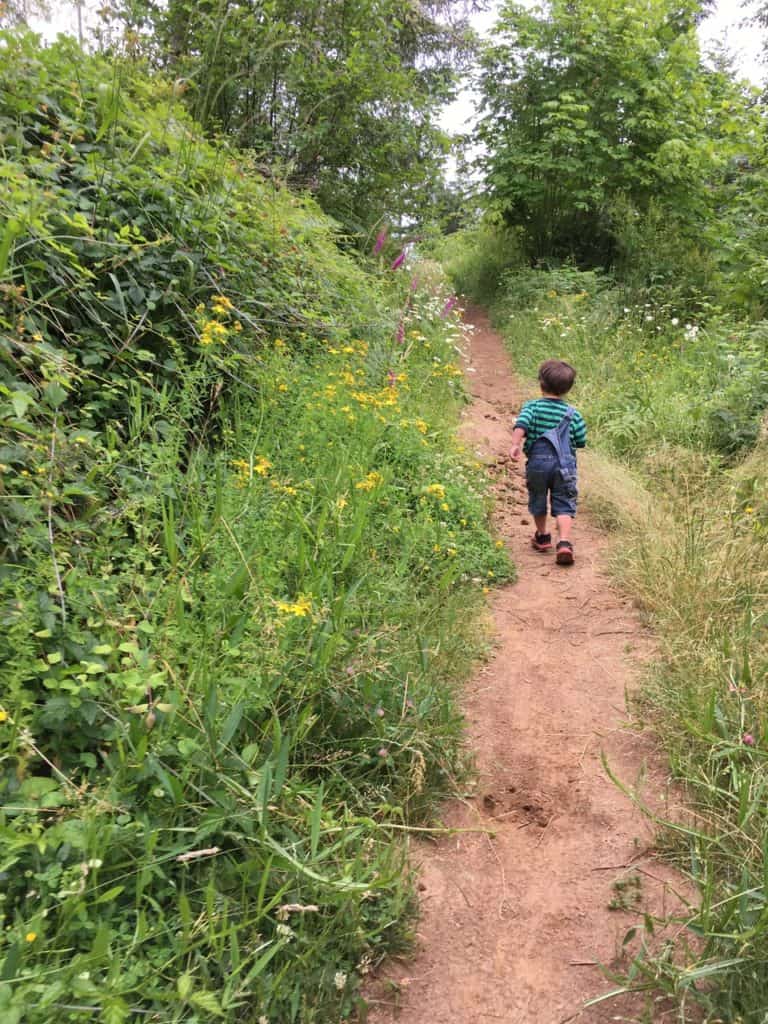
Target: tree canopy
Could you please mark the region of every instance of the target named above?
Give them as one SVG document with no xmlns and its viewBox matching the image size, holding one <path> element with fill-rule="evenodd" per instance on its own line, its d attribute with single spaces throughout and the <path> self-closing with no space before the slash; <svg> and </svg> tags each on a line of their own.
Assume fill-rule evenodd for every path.
<svg viewBox="0 0 768 1024">
<path fill-rule="evenodd" d="M 191 110 L 208 132 L 222 131 L 242 147 L 255 151 L 266 163 L 277 161 L 287 169 L 292 183 L 312 190 L 326 210 L 353 231 L 366 231 L 384 215 L 413 215 L 423 183 L 438 178 L 448 142 L 435 121 L 440 107 L 453 95 L 457 70 L 468 56 L 473 38 L 466 14 L 469 5 L 452 0 L 416 3 L 411 0 L 235 0 L 172 0 L 164 5 L 151 0 L 122 0 L 115 11 L 118 26 L 125 28 L 132 50 L 184 82 Z"/>
<path fill-rule="evenodd" d="M 697 0 L 643 0 L 629 5 L 611 0 L 553 0 L 532 10 L 512 1 L 502 6 L 496 43 L 486 49 L 482 62 L 483 117 L 477 134 L 488 154 L 483 160 L 491 207 L 503 220 L 522 227 L 535 257 L 568 256 L 597 263 L 611 259 L 612 236 L 607 213 L 618 196 L 643 210 L 658 195 L 679 216 L 694 221 L 709 203 L 708 181 L 715 167 L 729 157 L 728 149 L 715 144 L 723 126 L 740 102 L 733 88 L 728 96 L 723 74 L 706 68 L 701 60 L 695 28 L 705 9 Z M 719 107 L 713 116 L 712 92 L 719 92 Z"/>
</svg>

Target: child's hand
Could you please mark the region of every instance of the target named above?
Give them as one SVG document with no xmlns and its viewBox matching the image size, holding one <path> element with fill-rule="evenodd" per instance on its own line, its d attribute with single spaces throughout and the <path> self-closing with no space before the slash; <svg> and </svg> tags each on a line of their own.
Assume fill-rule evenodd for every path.
<svg viewBox="0 0 768 1024">
<path fill-rule="evenodd" d="M 511 458 L 516 461 L 520 458 L 521 452 L 521 444 L 516 444 L 511 447 L 510 454 Z"/>
</svg>

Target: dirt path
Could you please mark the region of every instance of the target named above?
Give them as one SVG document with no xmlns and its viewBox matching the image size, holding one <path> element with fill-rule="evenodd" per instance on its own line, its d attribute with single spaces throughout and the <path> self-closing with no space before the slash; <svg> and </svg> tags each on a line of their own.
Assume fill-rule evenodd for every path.
<svg viewBox="0 0 768 1024">
<path fill-rule="evenodd" d="M 632 607 L 611 588 L 602 565 L 605 539 L 581 512 L 575 530 L 576 564 L 567 569 L 529 547 L 532 530 L 521 471 L 495 461 L 507 455 L 514 414 L 523 399 L 500 339 L 481 312 L 470 309 L 466 318 L 474 327 L 469 344 L 467 375 L 474 401 L 467 413 L 463 434 L 489 464 L 495 479 L 497 529 L 508 542 L 519 571 L 519 582 L 496 593 L 491 606 L 497 641 L 493 658 L 472 680 L 465 699 L 470 741 L 477 758 L 480 779 L 474 796 L 446 807 L 444 821 L 455 828 L 491 827 L 497 835 L 464 834 L 412 848 L 421 875 L 421 918 L 415 959 L 388 965 L 387 977 L 394 983 L 371 1008 L 371 1024 L 472 1024 L 498 1020 L 510 1024 L 590 1024 L 639 1018 L 644 1002 L 634 995 L 583 1010 L 583 1002 L 614 987 L 596 965 L 614 962 L 627 929 L 637 920 L 637 912 L 608 909 L 612 899 L 629 904 L 638 892 L 641 907 L 671 910 L 679 905 L 669 885 L 675 877 L 651 856 L 652 833 L 642 816 L 605 775 L 599 755 L 603 749 L 618 776 L 633 783 L 651 752 L 647 740 L 627 728 L 625 696 L 652 648 Z M 669 1020 L 660 1004 L 646 1020 Z M 661 775 L 653 783 L 658 797 Z"/>
</svg>

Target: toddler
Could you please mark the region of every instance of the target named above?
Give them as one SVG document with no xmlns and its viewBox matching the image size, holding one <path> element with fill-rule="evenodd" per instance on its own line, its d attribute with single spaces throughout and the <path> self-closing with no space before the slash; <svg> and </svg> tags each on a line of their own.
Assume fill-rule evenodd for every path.
<svg viewBox="0 0 768 1024">
<path fill-rule="evenodd" d="M 526 482 L 529 498 L 528 508 L 534 519 L 536 530 L 531 542 L 536 551 L 546 552 L 552 550 L 552 536 L 547 530 L 547 498 L 548 494 L 551 513 L 557 524 L 559 538 L 556 547 L 556 563 L 569 566 L 575 561 L 571 534 L 577 503 L 577 478 L 575 449 L 586 447 L 586 426 L 581 414 L 563 399 L 574 383 L 576 372 L 567 362 L 551 359 L 540 365 L 538 377 L 543 397 L 525 403 L 516 421 L 512 437 L 511 457 L 518 460 L 522 449 L 527 457 Z"/>
</svg>

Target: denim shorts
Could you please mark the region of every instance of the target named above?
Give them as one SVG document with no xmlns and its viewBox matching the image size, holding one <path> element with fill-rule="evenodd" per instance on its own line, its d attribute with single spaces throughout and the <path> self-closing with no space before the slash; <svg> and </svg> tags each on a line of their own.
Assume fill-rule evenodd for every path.
<svg viewBox="0 0 768 1024">
<path fill-rule="evenodd" d="M 576 514 L 578 492 L 575 481 L 565 481 L 560 470 L 558 458 L 549 444 L 538 449 L 534 446 L 529 455 L 526 467 L 526 483 L 529 497 L 528 508 L 531 516 L 541 516 L 547 514 L 547 496 L 549 493 L 551 512 L 552 516 L 568 515 L 572 517 Z"/>
</svg>

